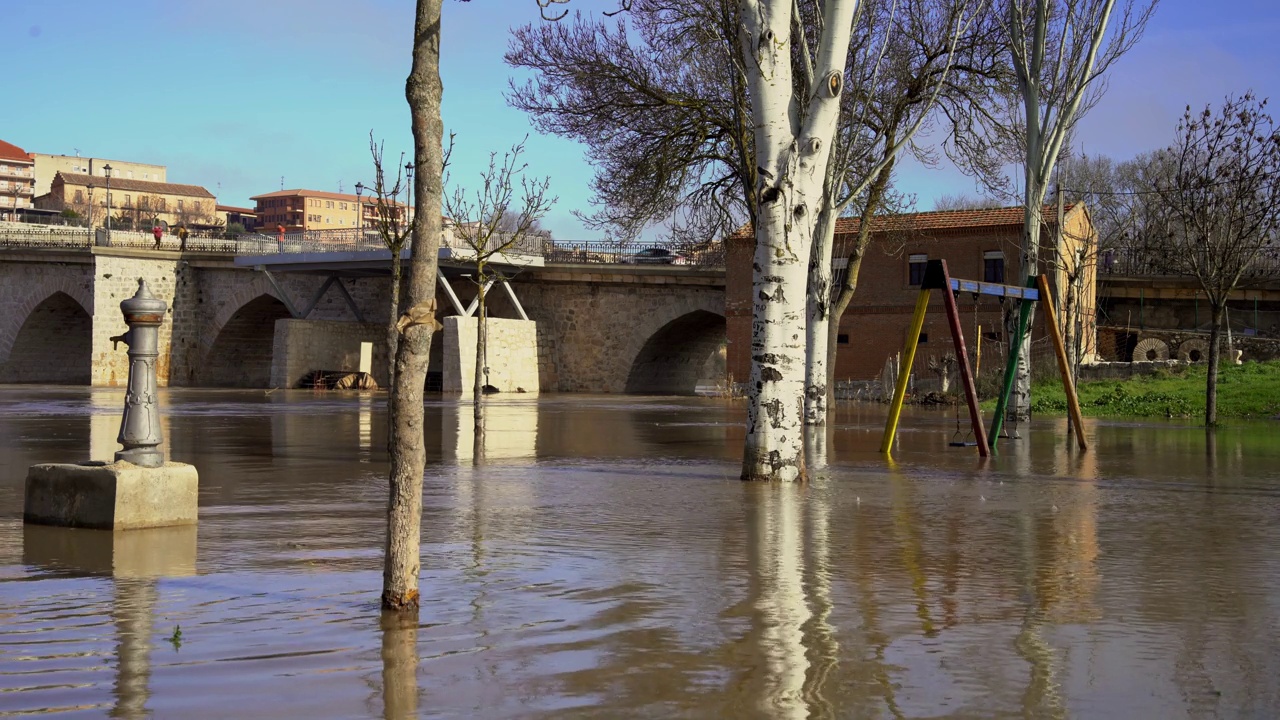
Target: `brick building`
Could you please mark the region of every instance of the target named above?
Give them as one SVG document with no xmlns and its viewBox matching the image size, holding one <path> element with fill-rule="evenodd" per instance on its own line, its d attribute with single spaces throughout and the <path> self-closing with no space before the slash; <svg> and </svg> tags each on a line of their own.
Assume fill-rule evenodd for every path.
<svg viewBox="0 0 1280 720">
<path fill-rule="evenodd" d="M 33 207 L 34 185 L 34 160 L 23 149 L 4 141 L 0 140 L 0 210 L 5 218 L 16 220 L 20 210 Z"/>
<path fill-rule="evenodd" d="M 113 184 L 120 180 L 137 180 L 162 183 L 167 183 L 167 167 L 162 165 L 89 157 L 60 155 L 44 153 L 32 153 L 35 166 L 35 192 L 37 196 L 46 194 L 51 191 L 54 178 L 60 173 L 67 175 L 78 174 L 99 177 L 104 183 L 107 172 L 111 173 Z"/>
<path fill-rule="evenodd" d="M 1023 216 L 1022 207 L 990 209 L 928 212 L 875 218 L 869 247 L 860 268 L 856 294 L 840 323 L 835 376 L 837 380 L 871 380 L 880 374 L 887 359 L 904 345 L 926 261 L 945 258 L 952 277 L 1018 285 L 1016 277 Z M 1096 353 L 1096 237 L 1086 208 L 1079 204 L 1065 208 L 1063 242 L 1067 259 L 1060 263 L 1052 249 L 1057 233 L 1056 209 L 1046 207 L 1040 254 L 1044 271 L 1050 276 L 1060 314 L 1068 294 L 1077 314 L 1085 357 Z M 726 313 L 728 344 L 728 371 L 735 382 L 747 379 L 750 368 L 752 261 L 755 242 L 748 228 L 728 238 L 726 270 Z M 974 351 L 975 326 L 981 325 L 985 357 L 991 357 L 988 343 L 1004 342 L 1000 301 L 984 296 L 976 305 L 973 296 L 963 295 L 958 299 L 969 353 Z M 932 295 L 916 360 L 916 373 L 923 372 L 930 358 L 954 351 L 940 293 Z M 835 285 L 843 283 L 845 255 L 858 234 L 858 218 L 842 218 L 837 222 L 835 248 Z M 1032 338 L 1046 337 L 1041 315 L 1037 313 Z M 1072 270 L 1076 280 L 1069 280 L 1066 269 Z"/>
<path fill-rule="evenodd" d="M 189 227 L 215 224 L 216 197 L 201 186 L 117 178 L 113 172 L 110 181 L 110 211 L 114 228 L 122 229 L 133 227 L 148 228 L 154 219 L 170 226 L 184 224 Z M 102 225 L 108 208 L 107 178 L 75 173 L 59 173 L 52 180 L 50 192 L 36 199 L 36 207 L 47 210 L 72 210 L 82 217 L 88 217 L 93 225 Z"/>
</svg>

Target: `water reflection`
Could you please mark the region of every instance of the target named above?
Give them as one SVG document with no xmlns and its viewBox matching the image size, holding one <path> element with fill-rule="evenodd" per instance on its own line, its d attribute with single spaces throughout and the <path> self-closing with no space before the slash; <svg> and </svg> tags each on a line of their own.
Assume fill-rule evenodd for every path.
<svg viewBox="0 0 1280 720">
<path fill-rule="evenodd" d="M 1066 444 L 1064 421 L 1045 418 L 985 463 L 970 450 L 948 448 L 950 416 L 909 412 L 894 465 L 877 453 L 884 408 L 841 405 L 829 435 L 807 449 L 814 480 L 807 486 L 744 485 L 737 480 L 742 404 L 701 399 L 544 397 L 493 401 L 483 465 L 474 465 L 469 406 L 446 400 L 428 402 L 425 426 L 430 461 L 424 483 L 421 623 L 398 624 L 376 613 L 386 495 L 385 411 L 379 394 L 167 392 L 172 454 L 201 470 L 201 524 L 166 536 L 22 527 L 19 518 L 26 465 L 107 450 L 96 418 L 113 402 L 97 391 L 0 389 L 0 660 L 0 715 L 40 712 L 170 717 L 566 717 L 1271 717 L 1280 706 L 1274 627 L 1280 626 L 1280 555 L 1273 519 L 1280 514 L 1280 453 L 1269 425 L 1220 429 L 1212 446 L 1198 427 L 1089 421 L 1090 452 Z M 185 637 L 179 651 L 164 640 L 180 622 Z"/>
</svg>

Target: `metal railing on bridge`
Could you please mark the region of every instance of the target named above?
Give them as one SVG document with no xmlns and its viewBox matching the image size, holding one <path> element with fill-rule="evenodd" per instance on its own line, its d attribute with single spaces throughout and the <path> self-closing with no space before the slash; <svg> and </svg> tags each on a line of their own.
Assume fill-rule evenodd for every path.
<svg viewBox="0 0 1280 720">
<path fill-rule="evenodd" d="M 1168 249 L 1161 249 L 1134 247 L 1101 250 L 1097 263 L 1099 273 L 1104 275 L 1134 277 L 1168 277 L 1182 274 L 1174 263 L 1169 260 Z M 1245 271 L 1244 277 L 1253 280 L 1280 280 L 1280 245 L 1264 249 L 1262 253 Z"/>
<path fill-rule="evenodd" d="M 384 251 L 387 247 L 374 229 L 347 228 L 270 234 L 258 233 L 229 234 L 221 231 L 191 231 L 184 242 L 172 229 L 162 235 L 159 249 L 237 255 L 299 254 Z M 720 268 L 724 267 L 724 244 L 716 241 L 698 244 L 626 243 L 600 241 L 575 243 L 553 242 L 544 234 L 522 238 L 505 254 L 541 257 L 549 263 L 664 265 Z M 84 250 L 94 247 L 156 249 L 156 242 L 151 231 L 97 228 L 0 222 L 0 247 Z M 457 256 L 465 257 L 471 250 L 462 239 L 446 230 L 440 246 L 453 250 Z M 502 237 L 495 237 L 491 242 L 500 244 Z"/>
</svg>

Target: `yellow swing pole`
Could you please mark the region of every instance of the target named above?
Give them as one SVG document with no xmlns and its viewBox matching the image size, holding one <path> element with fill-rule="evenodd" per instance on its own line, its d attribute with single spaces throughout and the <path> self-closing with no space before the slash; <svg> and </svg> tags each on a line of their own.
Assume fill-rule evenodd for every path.
<svg viewBox="0 0 1280 720">
<path fill-rule="evenodd" d="M 1087 443 L 1084 433 L 1082 415 L 1075 387 L 1071 377 L 1069 361 L 1059 327 L 1050 294 L 1047 276 L 1041 273 L 1037 281 L 1041 296 L 1040 300 L 1046 315 L 1046 323 L 1055 351 L 1069 411 L 1069 418 L 1075 428 L 1078 444 L 1081 450 L 1087 449 Z"/>
<path fill-rule="evenodd" d="M 930 295 L 930 290 L 922 289 L 919 294 L 911 324 L 902 355 L 902 363 L 900 367 L 894 396 L 891 404 L 880 451 L 883 455 L 889 453 L 895 438 L 909 378 L 923 325 Z"/>
</svg>

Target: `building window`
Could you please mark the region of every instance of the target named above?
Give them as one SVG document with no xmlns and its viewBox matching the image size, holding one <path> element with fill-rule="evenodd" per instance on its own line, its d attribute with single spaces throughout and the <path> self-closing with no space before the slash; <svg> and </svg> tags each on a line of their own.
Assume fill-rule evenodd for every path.
<svg viewBox="0 0 1280 720">
<path fill-rule="evenodd" d="M 76 190 L 74 196 L 74 202 L 78 204 L 83 202 L 83 194 L 81 190 Z"/>
<path fill-rule="evenodd" d="M 347 203 L 343 202 L 341 203 L 340 204 L 340 209 L 342 210 L 346 210 L 349 208 L 348 207 Z"/>
<path fill-rule="evenodd" d="M 331 209 L 335 206 L 333 201 L 326 201 L 326 209 Z"/>
<path fill-rule="evenodd" d="M 178 199 L 177 202 L 177 207 L 180 212 L 184 207 L 184 202 L 182 199 Z"/>
<path fill-rule="evenodd" d="M 927 333 L 922 332 L 919 337 L 919 343 L 924 344 L 928 342 L 929 337 Z"/>
<path fill-rule="evenodd" d="M 1001 251 L 986 251 L 984 254 L 984 282 L 999 283 L 1003 284 L 1005 281 L 1005 266 L 1004 253 Z"/>
<path fill-rule="evenodd" d="M 837 335 L 837 345 L 847 345 L 849 342 L 849 338 L 848 334 L 842 334 Z"/>
<path fill-rule="evenodd" d="M 909 268 L 909 285 L 918 286 L 922 284 L 928 259 L 927 254 L 912 254 L 908 256 Z"/>
<path fill-rule="evenodd" d="M 131 207 L 132 203 L 131 194 L 125 194 L 124 199 L 124 207 Z"/>
</svg>

